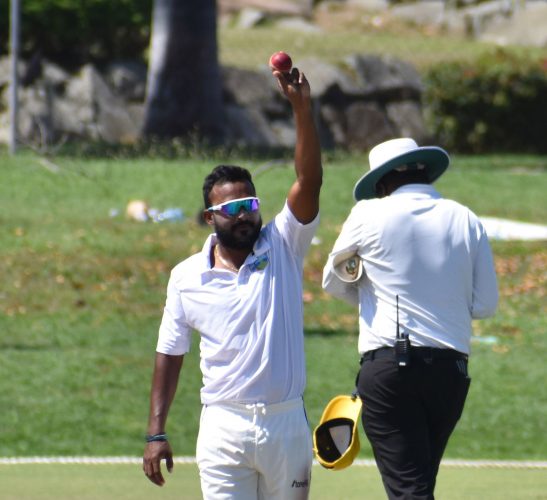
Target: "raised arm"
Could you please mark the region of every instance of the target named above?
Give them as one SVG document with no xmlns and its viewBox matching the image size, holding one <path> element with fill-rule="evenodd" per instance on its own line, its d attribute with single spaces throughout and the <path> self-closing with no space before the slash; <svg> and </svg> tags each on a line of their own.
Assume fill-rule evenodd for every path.
<svg viewBox="0 0 547 500">
<path fill-rule="evenodd" d="M 295 164 L 296 180 L 290 189 L 287 197 L 289 207 L 298 221 L 304 224 L 311 222 L 317 215 L 319 210 L 319 198 L 322 181 L 322 170 L 320 144 L 313 116 L 312 106 L 309 83 L 303 73 L 294 67 L 290 74 L 273 70 L 273 75 L 277 78 L 280 88 L 291 104 L 295 121 L 296 129 Z"/>
</svg>

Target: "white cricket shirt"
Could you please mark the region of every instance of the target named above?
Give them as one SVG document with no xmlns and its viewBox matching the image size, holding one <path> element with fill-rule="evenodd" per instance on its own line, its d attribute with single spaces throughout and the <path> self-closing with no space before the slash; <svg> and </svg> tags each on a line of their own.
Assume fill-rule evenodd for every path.
<svg viewBox="0 0 547 500">
<path fill-rule="evenodd" d="M 399 295 L 399 319 L 401 332 L 409 333 L 412 345 L 454 349 L 469 354 L 473 318 L 483 318 L 494 314 L 498 299 L 497 285 L 493 259 L 487 236 L 478 218 L 467 208 L 454 201 L 443 199 L 430 184 L 409 184 L 401 187 L 385 198 L 359 201 L 353 208 L 345 223 L 329 257 L 323 273 L 323 288 L 333 295 L 359 305 L 359 353 L 385 346 L 393 346 L 396 335 L 396 296 Z M 362 258 L 364 274 L 357 285 L 343 282 L 335 275 L 333 266 L 343 257 L 356 253 Z"/>
<path fill-rule="evenodd" d="M 189 351 L 192 330 L 200 333 L 200 365 L 203 376 L 201 399 L 203 404 L 227 401 L 270 404 L 301 397 L 305 387 L 305 367 L 303 327 L 302 279 L 304 257 L 319 222 L 319 215 L 310 224 L 302 225 L 294 216 L 286 203 L 280 214 L 263 228 L 254 247 L 237 274 L 227 270 L 211 268 L 210 255 L 211 248 L 216 242 L 216 235 L 211 235 L 200 252 L 179 263 L 172 271 L 168 285 L 166 303 L 159 333 L 157 351 L 169 355 L 180 355 Z"/>
</svg>

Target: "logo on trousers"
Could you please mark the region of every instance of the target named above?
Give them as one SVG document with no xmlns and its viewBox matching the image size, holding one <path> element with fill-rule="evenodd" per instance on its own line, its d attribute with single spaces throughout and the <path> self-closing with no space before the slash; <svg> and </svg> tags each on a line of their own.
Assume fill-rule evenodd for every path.
<svg viewBox="0 0 547 500">
<path fill-rule="evenodd" d="M 293 482 L 291 486 L 293 488 L 305 488 L 309 487 L 309 482 L 307 478 L 306 480 L 302 481 L 293 480 Z"/>
</svg>

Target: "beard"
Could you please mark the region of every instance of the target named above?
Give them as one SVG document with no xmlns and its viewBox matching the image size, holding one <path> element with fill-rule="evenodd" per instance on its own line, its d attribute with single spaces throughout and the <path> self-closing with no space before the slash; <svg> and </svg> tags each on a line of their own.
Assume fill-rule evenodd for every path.
<svg viewBox="0 0 547 500">
<path fill-rule="evenodd" d="M 215 233 L 219 241 L 224 247 L 236 250 L 247 250 L 251 251 L 255 243 L 259 236 L 262 226 L 262 220 L 260 217 L 256 224 L 247 221 L 243 221 L 236 223 L 228 229 L 224 229 L 216 224 L 214 224 Z"/>
</svg>

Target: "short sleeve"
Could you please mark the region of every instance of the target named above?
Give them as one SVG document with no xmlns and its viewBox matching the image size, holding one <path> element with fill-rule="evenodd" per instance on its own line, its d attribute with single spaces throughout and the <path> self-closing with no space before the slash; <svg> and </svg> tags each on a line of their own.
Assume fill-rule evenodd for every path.
<svg viewBox="0 0 547 500">
<path fill-rule="evenodd" d="M 162 319 L 160 326 L 156 351 L 168 355 L 181 355 L 186 353 L 190 350 L 191 330 L 187 323 L 179 289 L 176 285 L 176 277 L 172 272 L 167 289 L 167 296 Z"/>
<path fill-rule="evenodd" d="M 291 211 L 286 201 L 284 208 L 275 218 L 274 222 L 276 229 L 290 248 L 294 254 L 303 259 L 310 245 L 319 223 L 319 213 L 314 220 L 307 224 L 303 224 L 299 222 Z"/>
</svg>

